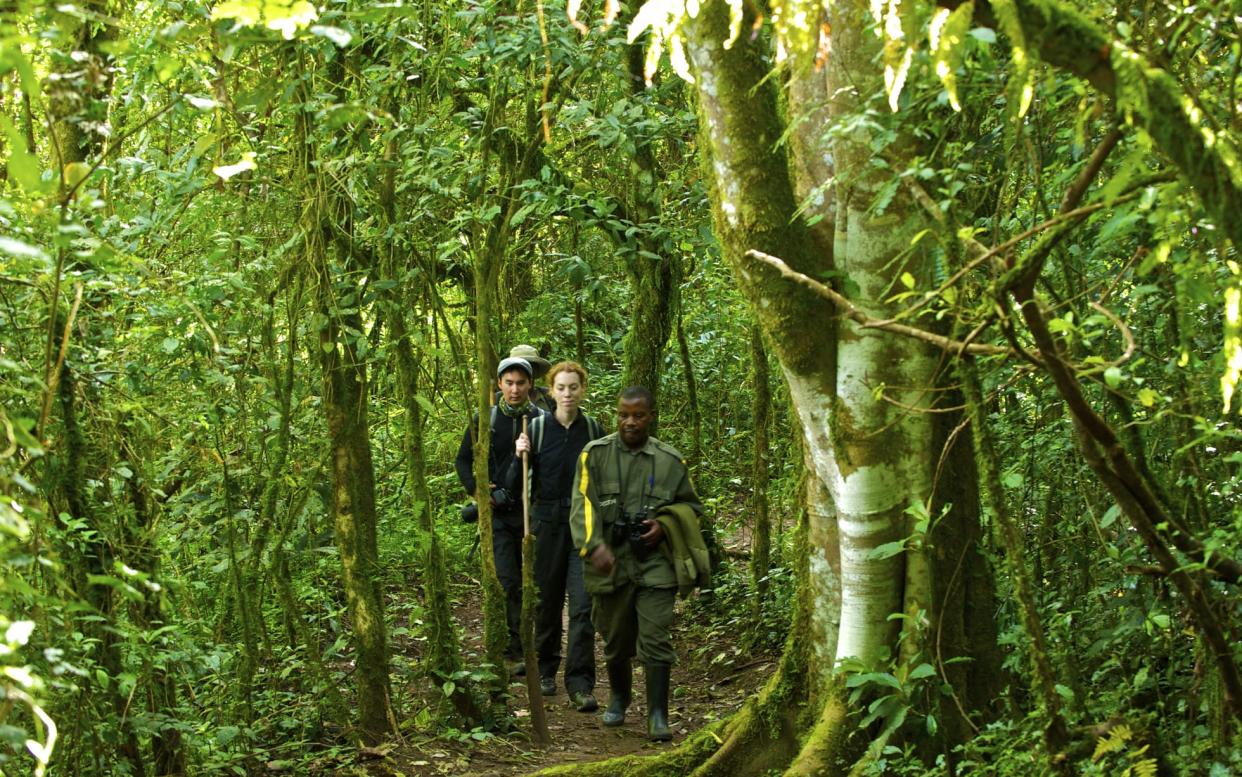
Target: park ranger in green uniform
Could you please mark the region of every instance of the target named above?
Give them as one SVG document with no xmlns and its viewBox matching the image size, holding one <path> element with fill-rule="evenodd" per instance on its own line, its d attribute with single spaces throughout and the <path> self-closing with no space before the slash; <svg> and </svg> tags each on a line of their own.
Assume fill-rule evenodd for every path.
<svg viewBox="0 0 1242 777">
<path fill-rule="evenodd" d="M 684 460 L 674 448 L 650 436 L 649 429 L 655 414 L 653 396 L 645 387 L 633 386 L 622 392 L 618 403 L 617 432 L 587 444 L 578 460 L 570 519 L 574 543 L 585 560 L 584 583 L 593 600 L 592 621 L 604 640 L 611 698 L 602 720 L 606 726 L 621 726 L 631 699 L 631 658 L 637 656 L 645 667 L 648 708 L 648 734 L 652 740 L 667 741 L 672 737 L 667 718 L 670 669 L 676 658 L 669 634 L 678 582 L 672 563 L 658 546 L 665 539 L 663 528 L 653 517 L 660 506 L 682 503 L 700 515 L 703 509 L 692 486 Z"/>
</svg>

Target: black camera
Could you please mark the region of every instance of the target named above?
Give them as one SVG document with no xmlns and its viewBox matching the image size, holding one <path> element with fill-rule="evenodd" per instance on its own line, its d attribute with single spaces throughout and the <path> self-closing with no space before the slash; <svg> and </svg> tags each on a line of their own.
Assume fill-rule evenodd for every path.
<svg viewBox="0 0 1242 777">
<path fill-rule="evenodd" d="M 493 505 L 498 508 L 508 507 L 513 500 L 511 493 L 506 489 L 502 487 L 497 487 L 491 491 L 491 497 Z"/>
<path fill-rule="evenodd" d="M 463 523 L 471 524 L 478 522 L 479 512 L 478 503 L 470 502 L 462 506 L 461 511 L 461 519 Z"/>
</svg>

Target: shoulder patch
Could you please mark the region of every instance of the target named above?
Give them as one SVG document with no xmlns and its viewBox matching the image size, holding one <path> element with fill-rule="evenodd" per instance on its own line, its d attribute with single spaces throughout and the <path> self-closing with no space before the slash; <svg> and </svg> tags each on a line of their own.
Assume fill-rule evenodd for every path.
<svg viewBox="0 0 1242 777">
<path fill-rule="evenodd" d="M 657 448 L 673 456 L 684 464 L 685 464 L 685 460 L 681 453 L 674 447 L 656 438 L 650 438 Z"/>
<path fill-rule="evenodd" d="M 617 436 L 613 433 L 590 441 L 584 446 L 583 450 L 584 454 L 587 451 L 597 447 L 601 447 L 606 444 L 611 440 Z"/>
</svg>

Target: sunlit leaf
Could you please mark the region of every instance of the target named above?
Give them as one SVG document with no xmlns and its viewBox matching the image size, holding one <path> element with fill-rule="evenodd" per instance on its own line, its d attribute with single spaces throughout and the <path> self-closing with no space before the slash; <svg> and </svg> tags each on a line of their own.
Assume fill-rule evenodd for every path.
<svg viewBox="0 0 1242 777">
<path fill-rule="evenodd" d="M 339 47 L 343 48 L 349 45 L 354 35 L 348 31 L 337 27 L 320 25 L 313 25 L 308 29 L 312 34 L 329 39 Z"/>
<path fill-rule="evenodd" d="M 1223 353 L 1226 367 L 1220 379 L 1224 413 L 1230 412 L 1233 394 L 1242 376 L 1242 281 L 1237 263 L 1228 262 L 1233 274 L 1232 284 L 1224 291 L 1224 338 Z"/>
<path fill-rule="evenodd" d="M 244 152 L 240 161 L 230 165 L 214 166 L 212 172 L 222 179 L 227 180 L 243 171 L 253 170 L 257 168 L 255 152 Z"/>
<path fill-rule="evenodd" d="M 951 11 L 945 7 L 938 8 L 929 26 L 929 42 L 933 52 L 935 70 L 947 92 L 949 102 L 954 111 L 961 111 L 961 106 L 957 95 L 956 80 L 956 71 L 962 64 L 967 36 L 973 16 L 973 0 L 960 5 Z"/>
</svg>

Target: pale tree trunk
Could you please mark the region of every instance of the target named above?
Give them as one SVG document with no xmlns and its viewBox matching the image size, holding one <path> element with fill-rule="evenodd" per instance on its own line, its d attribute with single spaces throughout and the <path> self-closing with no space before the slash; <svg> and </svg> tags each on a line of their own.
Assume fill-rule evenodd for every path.
<svg viewBox="0 0 1242 777">
<path fill-rule="evenodd" d="M 888 616 L 902 607 L 903 557 L 875 559 L 872 550 L 911 534 L 904 512 L 911 503 L 924 503 L 930 495 L 932 426 L 928 409 L 936 365 L 925 343 L 845 320 L 838 339 L 837 403 L 831 425 L 836 438 L 828 483 L 836 498 L 841 541 L 843 593 L 838 660 L 856 656 L 870 668 L 892 635 Z M 883 213 L 873 212 L 874 199 L 890 174 L 871 165 L 873 136 L 861 127 L 832 144 L 837 177 L 834 255 L 837 269 L 852 281 L 857 291 L 849 295 L 856 306 L 873 318 L 887 318 L 898 310 L 884 301 L 902 286 L 895 280 L 907 271 L 926 288 L 930 276 L 920 252 L 909 252 L 910 240 L 921 223 L 910 203 L 898 194 Z M 834 50 L 828 70 L 832 115 L 856 112 L 880 86 L 872 60 L 878 49 L 863 3 L 837 3 L 832 21 Z M 907 607 L 926 612 L 930 581 L 922 564 L 911 564 Z M 909 137 L 900 139 L 887 149 L 889 157 L 910 153 L 913 148 Z M 899 405 L 876 399 L 879 391 Z"/>
<path fill-rule="evenodd" d="M 741 36 L 727 49 L 728 4 L 708 1 L 683 27 L 698 100 L 701 140 L 711 187 L 715 231 L 742 291 L 778 357 L 802 433 L 807 475 L 797 611 L 780 668 L 763 691 L 720 728 L 691 738 L 681 747 L 658 759 L 567 772 L 653 774 L 672 767 L 692 775 L 838 774 L 865 755 L 844 689 L 843 665 L 890 671 L 885 655 L 897 666 L 933 661 L 924 637 L 944 621 L 954 636 L 969 633 L 972 638 L 946 647 L 945 657 L 970 656 L 992 645 L 991 632 L 978 617 L 967 630 L 962 612 L 975 603 L 954 569 L 979 563 L 968 529 L 977 513 L 972 505 L 944 520 L 962 531 L 961 548 L 934 554 L 914 537 L 905 553 L 877 554 L 874 550 L 912 535 L 916 504 L 934 510 L 933 477 L 943 435 L 925 409 L 931 406 L 937 355 L 924 343 L 846 321 L 803 285 L 786 280 L 755 252 L 778 256 L 796 271 L 819 278 L 829 269 L 848 279 L 841 290 L 866 314 L 882 319 L 894 311 L 886 300 L 902 288 L 898 280 L 906 272 L 926 289 L 930 275 L 925 257 L 908 249 L 919 222 L 914 207 L 897 196 L 882 213 L 871 207 L 883 180 L 871 173 L 874 152 L 865 133 L 836 138 L 830 150 L 819 143 L 832 122 L 881 90 L 871 80 L 879 39 L 871 34 L 865 3 L 834 4 L 833 51 L 828 71 L 803 70 L 793 95 L 833 95 L 827 109 L 803 117 L 804 105 L 790 104 L 787 112 L 809 123 L 792 147 L 805 157 L 791 171 L 777 144 L 785 133 L 763 40 L 746 35 L 751 18 L 743 19 Z M 813 178 L 834 166 L 838 186 L 817 206 L 825 216 L 813 230 L 795 215 L 799 198 L 821 182 Z M 901 139 L 884 150 L 894 165 L 914 149 L 909 140 Z M 818 36 L 821 4 L 803 3 L 811 32 Z M 905 613 L 906 640 L 896 640 L 900 613 Z M 953 689 L 968 713 L 974 696 Z"/>
</svg>

